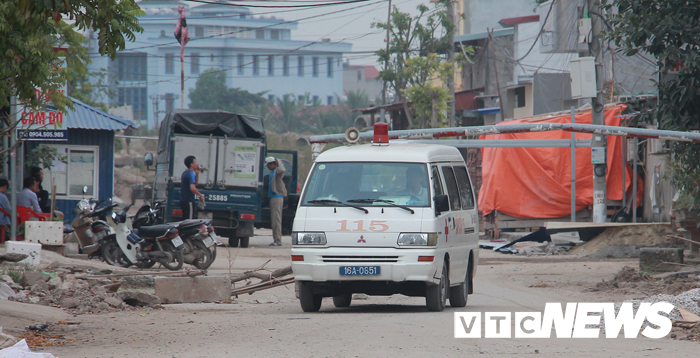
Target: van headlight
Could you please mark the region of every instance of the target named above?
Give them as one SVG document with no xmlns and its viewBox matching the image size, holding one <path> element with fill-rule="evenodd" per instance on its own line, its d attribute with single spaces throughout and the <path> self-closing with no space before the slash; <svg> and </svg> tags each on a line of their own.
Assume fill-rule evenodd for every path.
<svg viewBox="0 0 700 358">
<path fill-rule="evenodd" d="M 398 238 L 397 242 L 399 246 L 436 246 L 438 237 L 436 233 L 401 233 Z"/>
<path fill-rule="evenodd" d="M 321 233 L 314 233 L 296 232 L 292 234 L 292 245 L 325 245 L 327 242 L 326 238 L 325 233 L 319 232 Z"/>
</svg>

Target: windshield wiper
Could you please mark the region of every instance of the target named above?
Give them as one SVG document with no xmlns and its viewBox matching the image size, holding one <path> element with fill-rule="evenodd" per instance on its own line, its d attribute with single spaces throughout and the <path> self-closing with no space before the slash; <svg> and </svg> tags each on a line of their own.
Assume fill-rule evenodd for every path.
<svg viewBox="0 0 700 358">
<path fill-rule="evenodd" d="M 327 199 L 322 199 L 318 200 L 309 200 L 308 203 L 315 204 L 341 204 L 339 205 L 355 208 L 355 209 L 363 211 L 368 214 L 369 212 L 368 210 L 359 206 L 348 204 L 337 200 Z"/>
<path fill-rule="evenodd" d="M 373 199 L 369 198 L 367 199 L 356 199 L 348 200 L 348 202 L 365 203 L 373 203 L 378 202 L 385 203 L 391 206 L 397 207 L 411 212 L 412 215 L 416 212 L 414 210 L 407 206 L 396 204 L 391 200 L 379 199 Z"/>
</svg>

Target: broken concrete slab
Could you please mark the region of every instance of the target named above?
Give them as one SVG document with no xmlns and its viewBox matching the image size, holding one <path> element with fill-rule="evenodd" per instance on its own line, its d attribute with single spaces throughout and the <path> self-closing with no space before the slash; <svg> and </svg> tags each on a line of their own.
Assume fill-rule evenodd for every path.
<svg viewBox="0 0 700 358">
<path fill-rule="evenodd" d="M 30 287 L 40 282 L 44 282 L 48 281 L 40 271 L 25 271 L 20 281 L 20 284 L 25 287 Z M 49 280 L 50 276 L 46 275 Z"/>
<path fill-rule="evenodd" d="M 121 291 L 117 293 L 117 297 L 129 305 L 138 307 L 149 306 L 149 307 L 161 304 L 161 299 L 157 296 L 153 295 L 143 292 L 132 290 L 128 290 L 126 291 Z"/>
<path fill-rule="evenodd" d="M 116 297 L 113 297 L 109 296 L 104 299 L 104 302 L 108 304 L 113 307 L 121 307 L 124 303 L 122 300 Z"/>
<path fill-rule="evenodd" d="M 678 271 L 682 266 L 677 264 L 682 264 L 684 257 L 682 248 L 641 248 L 639 251 L 639 270 L 647 272 L 669 272 Z"/>
<path fill-rule="evenodd" d="M 230 279 L 226 276 L 198 276 L 194 277 L 155 277 L 155 293 L 165 303 L 187 303 L 214 302 L 228 300 L 231 296 L 231 284 Z"/>
<path fill-rule="evenodd" d="M 3 282 L 0 282 L 0 300 L 7 300 L 8 298 L 15 297 L 15 294 L 16 295 L 14 291 L 10 286 Z"/>
</svg>

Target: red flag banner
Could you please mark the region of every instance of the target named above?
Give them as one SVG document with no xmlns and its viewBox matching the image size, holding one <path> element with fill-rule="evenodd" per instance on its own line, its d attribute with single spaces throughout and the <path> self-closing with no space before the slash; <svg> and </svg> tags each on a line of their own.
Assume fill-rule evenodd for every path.
<svg viewBox="0 0 700 358">
<path fill-rule="evenodd" d="M 184 48 L 186 44 L 190 39 L 189 31 L 187 25 L 186 21 L 185 8 L 183 5 L 178 6 L 179 17 L 178 22 L 175 29 L 174 34 L 176 38 L 181 45 L 180 54 L 181 61 L 184 61 Z"/>
</svg>

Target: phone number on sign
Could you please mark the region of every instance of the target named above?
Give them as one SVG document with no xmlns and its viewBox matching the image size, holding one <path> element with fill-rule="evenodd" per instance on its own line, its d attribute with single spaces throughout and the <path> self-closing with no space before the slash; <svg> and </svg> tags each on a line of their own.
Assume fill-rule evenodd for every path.
<svg viewBox="0 0 700 358">
<path fill-rule="evenodd" d="M 32 131 L 26 132 L 18 131 L 18 137 L 33 138 L 42 138 L 61 139 L 66 138 L 66 132 L 62 131 L 56 131 L 45 130 L 41 131 Z"/>
</svg>

